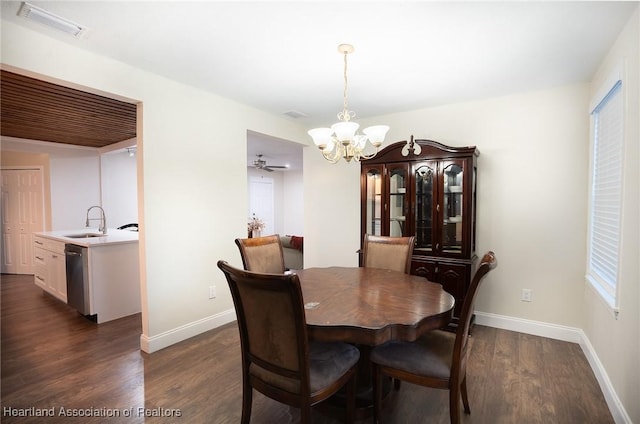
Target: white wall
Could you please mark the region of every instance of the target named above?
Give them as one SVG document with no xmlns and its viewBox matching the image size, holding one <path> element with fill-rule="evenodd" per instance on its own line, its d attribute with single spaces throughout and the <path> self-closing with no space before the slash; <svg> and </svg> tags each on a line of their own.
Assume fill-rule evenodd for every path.
<svg viewBox="0 0 640 424">
<path fill-rule="evenodd" d="M 100 155 L 100 160 L 102 205 L 105 210 L 108 228 L 116 228 L 126 224 L 138 222 L 137 197 L 137 171 L 136 156 L 131 157 L 126 151 L 120 150 Z"/>
<path fill-rule="evenodd" d="M 640 392 L 640 226 L 640 174 L 638 166 L 640 161 L 640 14 L 637 8 L 636 11 L 601 65 L 590 86 L 590 94 L 594 95 L 601 87 L 604 81 L 618 66 L 622 65 L 623 74 L 624 122 L 624 155 L 622 233 L 619 288 L 620 297 L 619 314 L 617 318 L 588 284 L 583 299 L 585 310 L 583 329 L 597 354 L 597 358 L 609 379 L 628 415 L 617 422 L 640 422 L 640 404 L 637 397 Z"/>
<path fill-rule="evenodd" d="M 87 156 L 63 155 L 54 154 L 50 155 L 51 181 L 52 230 L 76 229 L 85 228 L 87 209 L 91 206 L 100 204 L 100 189 L 99 158 L 96 151 Z M 98 228 L 98 221 L 91 221 L 89 226 Z"/>
<path fill-rule="evenodd" d="M 304 203 L 305 207 L 304 222 L 304 267 L 343 266 L 358 266 L 358 257 L 357 252 L 360 246 L 360 168 L 358 164 L 339 162 L 331 165 L 324 159 L 318 149 L 304 149 L 303 155 L 304 183 Z"/>
<path fill-rule="evenodd" d="M 293 235 L 304 236 L 304 215 L 305 209 L 304 200 L 303 171 L 288 171 L 283 173 L 283 190 L 282 211 L 283 221 L 281 234 L 288 235 Z"/>
</svg>

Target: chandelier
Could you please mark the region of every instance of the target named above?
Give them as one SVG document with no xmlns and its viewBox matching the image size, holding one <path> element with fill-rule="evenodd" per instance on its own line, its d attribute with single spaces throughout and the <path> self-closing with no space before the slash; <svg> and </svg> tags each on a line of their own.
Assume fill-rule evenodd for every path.
<svg viewBox="0 0 640 424">
<path fill-rule="evenodd" d="M 389 127 L 385 125 L 370 126 L 362 130 L 364 134 L 357 134 L 359 124 L 352 122 L 351 118 L 355 117 L 355 112 L 348 110 L 347 83 L 347 55 L 354 51 L 354 46 L 347 44 L 339 44 L 338 51 L 344 55 L 344 76 L 343 109 L 337 116 L 339 121 L 328 128 L 316 128 L 308 131 L 314 142 L 321 151 L 324 158 L 332 163 L 336 163 L 342 158 L 347 162 L 353 160 L 358 161 L 374 157 L 382 144 Z M 376 150 L 368 149 L 369 153 L 364 153 L 369 143 Z"/>
</svg>

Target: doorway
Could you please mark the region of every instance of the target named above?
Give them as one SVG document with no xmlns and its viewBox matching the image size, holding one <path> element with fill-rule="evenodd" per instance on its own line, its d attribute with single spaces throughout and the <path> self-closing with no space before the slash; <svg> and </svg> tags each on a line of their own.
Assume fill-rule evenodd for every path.
<svg viewBox="0 0 640 424">
<path fill-rule="evenodd" d="M 2 206 L 0 211 L 2 227 L 1 242 L 2 255 L 1 272 L 12 274 L 33 274 L 33 250 L 32 233 L 44 230 L 44 205 L 43 172 L 42 168 L 8 169 L 2 168 L 1 173 L 1 192 Z"/>
<path fill-rule="evenodd" d="M 270 235 L 275 233 L 274 228 L 274 199 L 273 178 L 263 177 L 251 177 L 249 183 L 249 213 L 248 215 L 250 219 L 255 217 L 265 223 L 265 228 L 261 231 L 261 235 Z"/>
<path fill-rule="evenodd" d="M 272 216 L 271 220 L 273 228 L 268 231 L 272 234 L 304 236 L 304 223 L 303 150 L 305 145 L 291 141 L 248 130 L 247 135 L 247 186 L 249 214 L 247 218 L 251 218 L 251 209 L 257 202 L 251 199 L 252 195 L 252 181 L 259 180 L 270 180 L 272 188 L 271 194 Z M 260 160 L 264 161 L 265 167 L 260 167 Z M 267 221 L 256 213 L 257 217 Z M 265 229 L 262 234 L 268 234 Z"/>
</svg>

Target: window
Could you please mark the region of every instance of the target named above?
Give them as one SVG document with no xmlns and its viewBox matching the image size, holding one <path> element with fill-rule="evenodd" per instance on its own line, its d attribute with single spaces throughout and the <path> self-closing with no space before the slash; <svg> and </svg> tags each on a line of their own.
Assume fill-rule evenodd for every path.
<svg viewBox="0 0 640 424">
<path fill-rule="evenodd" d="M 623 108 L 622 81 L 618 79 L 613 86 L 599 101 L 592 111 L 592 139 L 593 143 L 591 189 L 590 194 L 589 238 L 587 279 L 613 309 L 617 311 L 618 301 L 617 297 L 619 253 L 620 245 L 622 193 L 623 137 Z"/>
</svg>

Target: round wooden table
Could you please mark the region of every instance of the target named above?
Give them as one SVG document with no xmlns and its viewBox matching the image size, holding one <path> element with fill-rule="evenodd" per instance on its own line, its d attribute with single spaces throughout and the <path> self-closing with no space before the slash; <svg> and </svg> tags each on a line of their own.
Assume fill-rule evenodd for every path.
<svg viewBox="0 0 640 424">
<path fill-rule="evenodd" d="M 429 281 L 423 277 L 411 275 L 396 271 L 372 268 L 329 267 L 325 268 L 311 268 L 293 271 L 298 274 L 303 295 L 308 333 L 311 339 L 321 341 L 342 341 L 358 345 L 361 353 L 358 375 L 358 392 L 356 396 L 356 407 L 358 420 L 371 415 L 373 402 L 369 354 L 372 347 L 393 340 L 413 341 L 426 332 L 446 326 L 452 319 L 455 300 L 441 285 Z M 344 408 L 344 396 L 336 396 L 334 404 Z M 386 380 L 384 391 L 388 393 L 390 385 Z"/>
<path fill-rule="evenodd" d="M 322 341 L 342 341 L 363 345 L 374 346 L 393 340 L 414 341 L 422 334 L 428 331 L 446 326 L 452 318 L 455 299 L 444 290 L 440 284 L 433 283 L 422 277 L 384 269 L 364 268 L 328 267 L 330 268 L 312 268 L 294 271 L 299 277 L 305 305 L 305 314 L 310 338 Z"/>
</svg>

